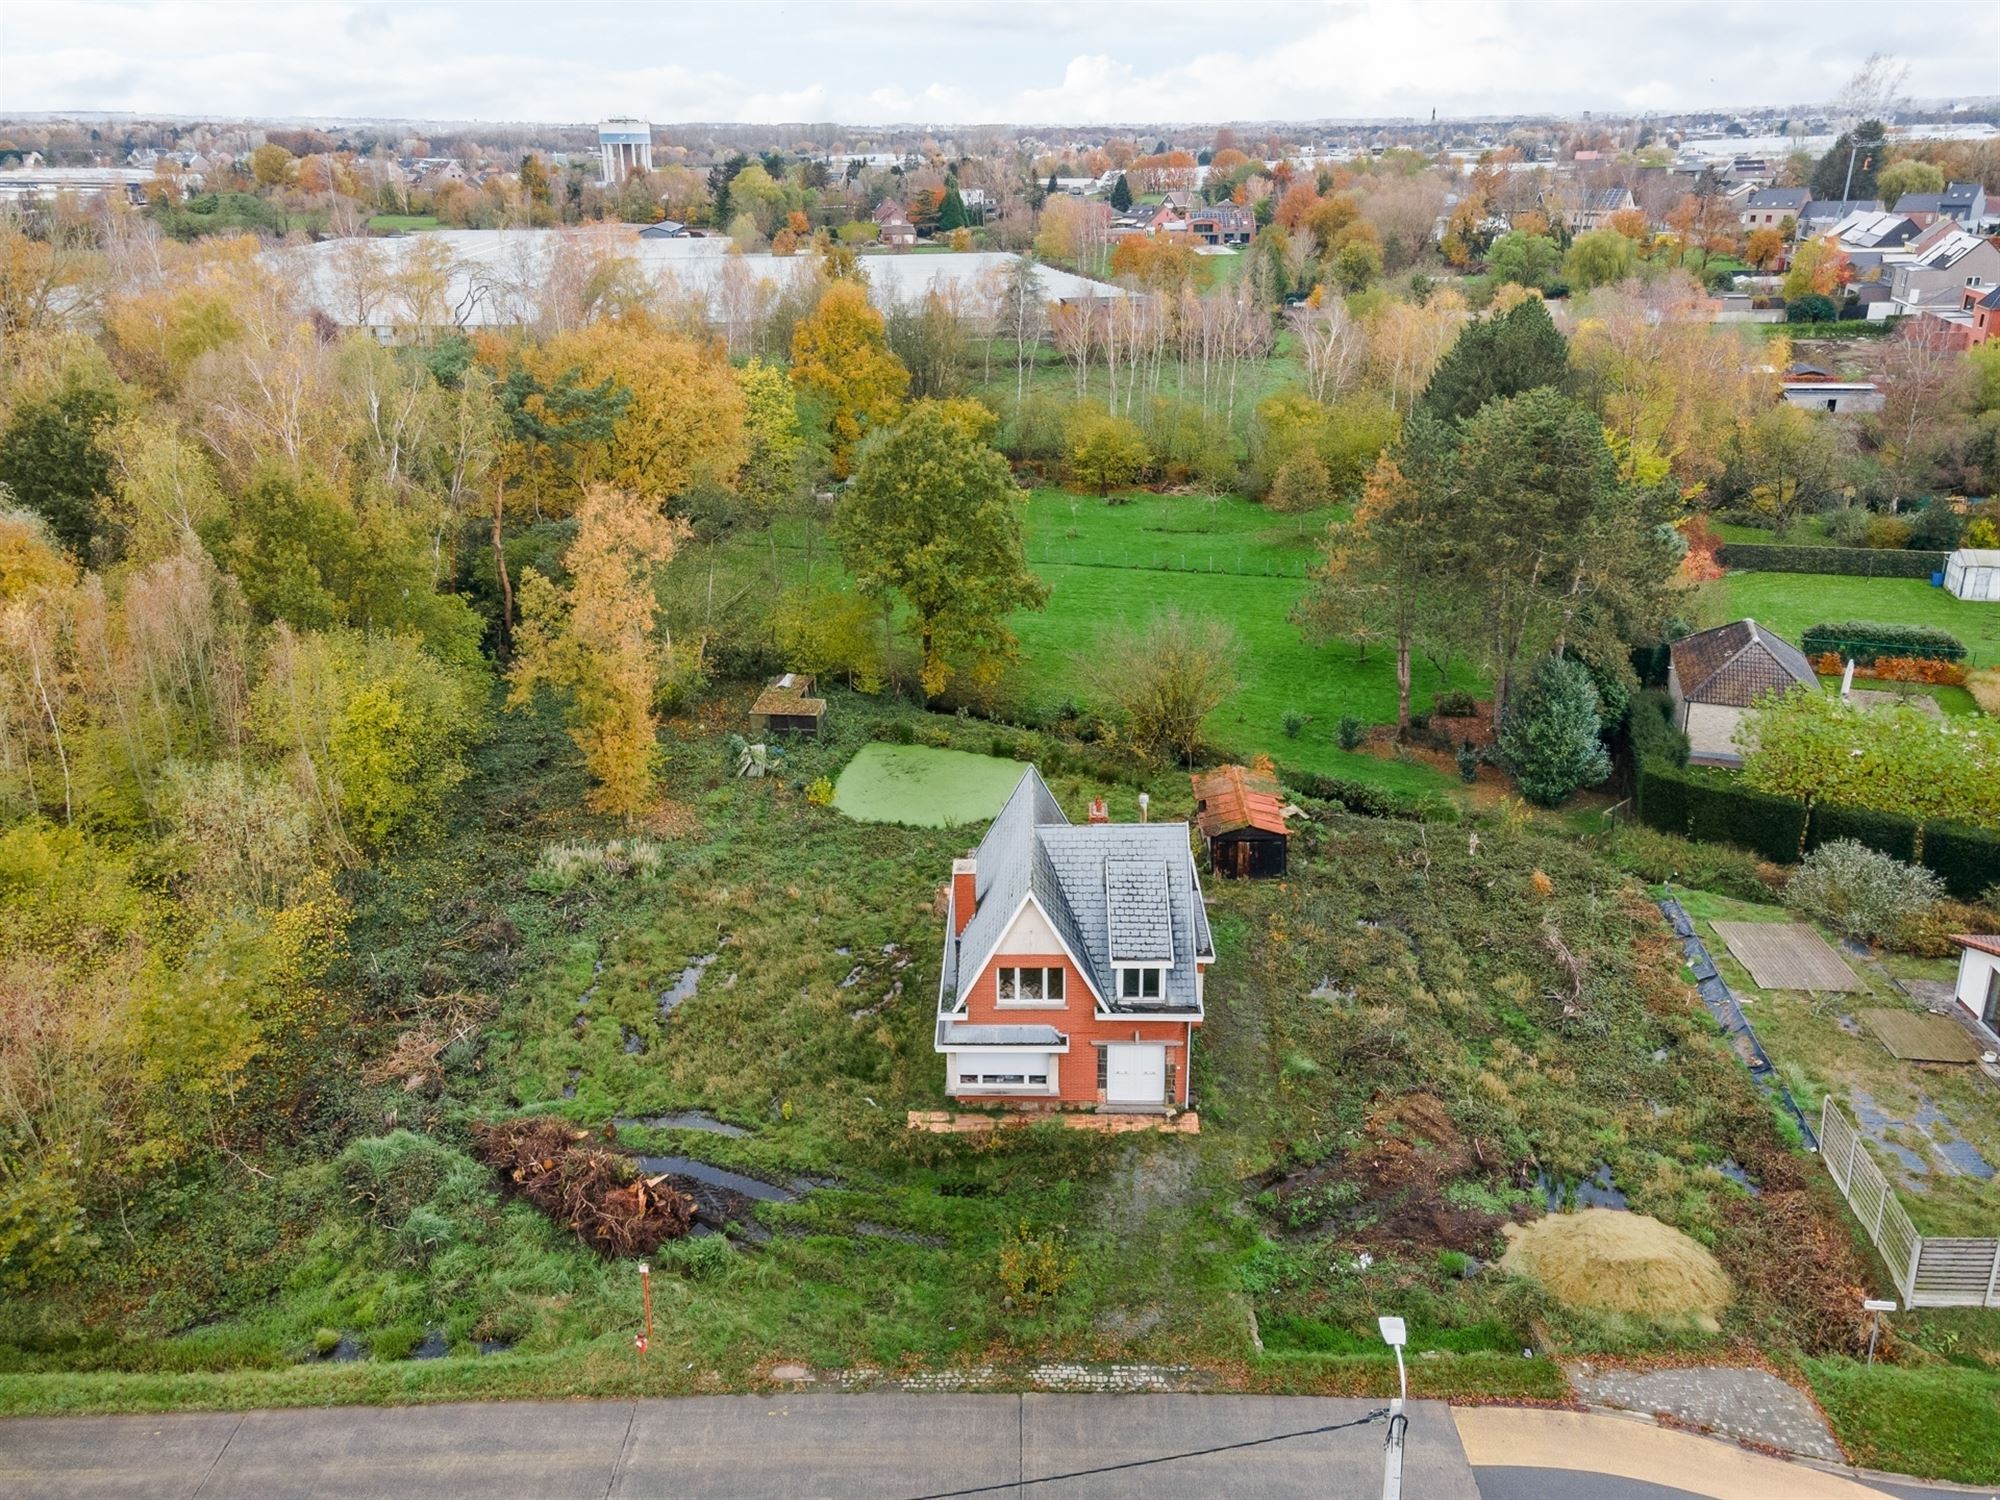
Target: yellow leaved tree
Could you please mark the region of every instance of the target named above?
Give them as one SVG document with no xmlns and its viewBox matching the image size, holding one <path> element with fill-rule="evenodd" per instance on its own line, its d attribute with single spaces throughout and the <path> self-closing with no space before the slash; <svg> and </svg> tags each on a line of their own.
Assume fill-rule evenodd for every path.
<svg viewBox="0 0 2000 1500">
<path fill-rule="evenodd" d="M 831 441 L 832 464 L 836 476 L 844 478 L 851 472 L 853 447 L 868 430 L 893 423 L 910 380 L 909 372 L 886 344 L 885 319 L 870 305 L 865 288 L 851 281 L 838 281 L 827 287 L 813 314 L 798 325 L 792 341 L 792 381 L 824 402 Z"/>
<path fill-rule="evenodd" d="M 686 521 L 664 515 L 657 502 L 629 491 L 600 485 L 588 488 L 576 513 L 578 533 L 563 557 L 571 580 L 562 586 L 529 568 L 522 583 L 522 616 L 508 706 L 521 707 L 544 685 L 566 697 L 568 726 L 594 784 L 588 800 L 593 808 L 632 820 L 647 804 L 653 791 L 657 757 L 654 699 L 660 680 L 673 666 L 673 644 L 658 623 L 655 575 L 691 533 Z"/>
</svg>

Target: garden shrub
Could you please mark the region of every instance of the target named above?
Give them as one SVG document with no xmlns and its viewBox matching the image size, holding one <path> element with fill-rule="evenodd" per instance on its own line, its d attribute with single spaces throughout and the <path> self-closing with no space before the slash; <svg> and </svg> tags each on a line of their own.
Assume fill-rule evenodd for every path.
<svg viewBox="0 0 2000 1500">
<path fill-rule="evenodd" d="M 1436 717 L 1471 717 L 1477 713 L 1477 701 L 1471 693 L 1463 690 L 1450 690 L 1437 693 L 1434 697 L 1432 712 Z"/>
<path fill-rule="evenodd" d="M 1939 901 L 1900 922 L 1888 937 L 1887 945 L 1897 951 L 1927 958 L 1956 958 L 1960 950 L 1951 935 L 1962 933 L 1988 933 L 2000 931 L 2000 910 L 1989 904 L 1976 904 L 1947 899 Z"/>
<path fill-rule="evenodd" d="M 1469 741 L 1463 743 L 1453 755 L 1462 781 L 1468 784 L 1476 782 L 1478 770 L 1483 757 L 1477 747 Z"/>
<path fill-rule="evenodd" d="M 1302 730 L 1305 721 L 1303 715 L 1298 710 L 1287 710 L 1284 714 L 1282 720 L 1282 729 L 1287 738 L 1296 738 Z"/>
<path fill-rule="evenodd" d="M 1804 632 L 1800 643 L 1802 651 L 1810 657 L 1830 652 L 1865 666 L 1883 657 L 1906 658 L 1918 657 L 1961 662 L 1967 655 L 1966 647 L 1956 636 L 1939 628 L 1893 622 L 1849 621 L 1838 623 L 1813 625 Z"/>
<path fill-rule="evenodd" d="M 1898 516 L 1878 516 L 1872 518 L 1868 525 L 1866 533 L 1866 545 L 1871 548 L 1901 550 L 1909 545 L 1912 534 L 1910 521 Z"/>
<path fill-rule="evenodd" d="M 1936 685 L 1963 685 L 1968 679 L 1968 671 L 1962 663 L 1928 657 L 1880 657 L 1863 671 L 1857 662 L 1857 675 L 1876 681 L 1902 681 Z M 1839 675 L 1844 672 L 1845 662 L 1836 652 L 1824 652 L 1809 659 L 1814 670 L 1822 675 Z"/>
<path fill-rule="evenodd" d="M 1789 545 L 1733 542 L 1722 545 L 1716 558 L 1725 568 L 1737 570 L 1924 579 L 1945 568 L 1948 553 L 1937 551 L 1890 551 L 1866 547 Z"/>
<path fill-rule="evenodd" d="M 1017 1308 L 1030 1309 L 1061 1294 L 1074 1278 L 1081 1264 L 1080 1257 L 1068 1249 L 1066 1233 L 1059 1227 L 1037 1235 L 1023 1221 L 999 1253 L 998 1280 L 1004 1292 Z"/>
<path fill-rule="evenodd" d="M 1496 744 L 1500 757 L 1515 777 L 1523 796 L 1538 805 L 1555 807 L 1579 787 L 1600 783 L 1610 775 L 1610 758 L 1599 737 L 1598 693 L 1587 668 L 1571 658 L 1545 657 L 1536 663 L 1525 686 L 1512 698 Z"/>
<path fill-rule="evenodd" d="M 1077 408 L 1068 425 L 1065 454 L 1067 472 L 1073 485 L 1108 498 L 1111 490 L 1137 484 L 1152 460 L 1142 433 L 1134 423 L 1099 406 L 1084 406 Z"/>
<path fill-rule="evenodd" d="M 1342 749 L 1352 751 L 1360 745 L 1365 737 L 1366 727 L 1360 719 L 1353 715 L 1343 715 L 1336 724 L 1336 739 Z"/>
<path fill-rule="evenodd" d="M 1796 912 L 1824 923 L 1851 938 L 1871 940 L 1886 936 L 1942 899 L 1944 884 L 1933 872 L 1897 859 L 1850 839 L 1839 839 L 1815 848 L 1789 880 L 1784 893 L 1785 904 Z"/>
</svg>

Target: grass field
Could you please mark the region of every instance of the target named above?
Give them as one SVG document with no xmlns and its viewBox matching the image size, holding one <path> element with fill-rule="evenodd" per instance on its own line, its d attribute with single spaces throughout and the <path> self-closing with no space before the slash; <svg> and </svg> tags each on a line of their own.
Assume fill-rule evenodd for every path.
<svg viewBox="0 0 2000 1500">
<path fill-rule="evenodd" d="M 1217 745 L 1237 752 L 1266 752 L 1284 764 L 1413 793 L 1453 794 L 1459 783 L 1424 764 L 1341 750 L 1335 738 L 1339 719 L 1350 714 L 1366 724 L 1393 723 L 1397 712 L 1393 657 L 1378 647 L 1363 654 L 1348 645 L 1309 646 L 1290 620 L 1326 522 L 1343 513 L 1337 509 L 1300 516 L 1279 516 L 1243 498 L 1135 494 L 1123 503 L 1046 487 L 1030 493 L 1025 530 L 1028 558 L 1051 592 L 1043 610 L 1019 613 L 1010 621 L 1023 651 L 1011 688 L 1023 705 L 1045 713 L 1069 703 L 1092 709 L 1082 664 L 1102 629 L 1113 622 L 1139 622 L 1167 606 L 1228 621 L 1242 646 L 1239 690 L 1210 717 L 1209 734 Z M 733 571 L 748 575 L 775 565 L 788 584 L 803 580 L 809 564 L 821 588 L 842 578 L 831 544 L 791 526 L 774 549 L 761 537 L 731 543 L 723 550 Z M 1428 661 L 1416 664 L 1414 707 L 1423 712 L 1443 684 Z M 1461 665 L 1448 686 L 1476 689 L 1483 685 Z M 1288 711 L 1304 721 L 1296 737 L 1284 731 Z M 747 577 L 726 584 L 724 592 L 757 588 Z M 695 582 L 705 562 L 691 554 L 686 564 Z"/>
<path fill-rule="evenodd" d="M 967 752 L 925 746 L 878 743 L 865 746 L 846 765 L 835 784 L 834 807 L 860 821 L 944 828 L 989 821 L 999 810 L 1024 774 L 1020 763 Z"/>
<path fill-rule="evenodd" d="M 1281 333 L 1269 358 L 1245 361 L 1239 370 L 1234 409 L 1234 426 L 1240 437 L 1259 401 L 1274 393 L 1303 386 L 1304 374 L 1292 335 Z M 1075 370 L 1057 351 L 1045 347 L 1034 350 L 1035 360 L 1028 368 L 1025 391 L 1048 393 L 1067 403 L 1077 398 Z M 1017 387 L 1013 347 L 1001 340 L 993 347 L 991 379 L 971 379 L 971 394 L 991 400 L 1002 412 L 1011 408 Z M 1200 399 L 1199 373 L 1190 369 L 1183 385 L 1170 364 L 1162 379 L 1159 395 L 1198 403 Z M 1093 363 L 1085 390 L 1086 398 L 1106 399 L 1108 378 L 1100 363 Z M 1228 269 L 1216 272 L 1219 280 L 1244 263 L 1242 256 L 1232 259 L 1204 258 L 1204 263 Z M 983 374 L 983 357 L 977 358 Z M 968 368 L 976 361 L 968 357 Z"/>
<path fill-rule="evenodd" d="M 378 214 L 369 219 L 367 226 L 370 230 L 381 233 L 410 232 L 433 230 L 440 227 L 440 220 L 430 215 Z"/>
<path fill-rule="evenodd" d="M 1866 620 L 1933 626 L 1950 631 L 1968 646 L 1970 666 L 2000 666 L 2000 605 L 1962 601 L 1923 580 L 1870 578 L 1856 576 L 1734 571 L 1703 588 L 1697 604 L 1701 625 L 1712 625 L 1749 615 L 1796 644 L 1805 630 L 1814 624 Z"/>
</svg>

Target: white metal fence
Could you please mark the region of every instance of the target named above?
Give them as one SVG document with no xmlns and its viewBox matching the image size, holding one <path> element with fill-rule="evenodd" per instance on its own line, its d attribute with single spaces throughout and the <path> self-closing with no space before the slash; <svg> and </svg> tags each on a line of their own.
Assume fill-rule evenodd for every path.
<svg viewBox="0 0 2000 1500">
<path fill-rule="evenodd" d="M 1822 1159 L 1885 1261 L 1905 1307 L 2000 1306 L 2000 1238 L 1927 1238 L 1919 1234 L 1896 1198 L 1891 1184 L 1869 1155 L 1860 1133 L 1829 1096 L 1823 1106 L 1820 1131 Z"/>
</svg>

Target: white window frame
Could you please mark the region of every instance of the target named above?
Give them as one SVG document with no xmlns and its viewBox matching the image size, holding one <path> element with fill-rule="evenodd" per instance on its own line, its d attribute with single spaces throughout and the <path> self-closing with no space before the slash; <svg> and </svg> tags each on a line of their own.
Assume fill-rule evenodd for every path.
<svg viewBox="0 0 2000 1500">
<path fill-rule="evenodd" d="M 995 1008 L 1013 1010 L 1063 1010 L 1067 1008 L 1066 972 L 1061 965 L 1033 965 L 1008 964 L 996 966 L 995 983 Z M 1024 974 L 1035 974 L 1042 994 L 1033 998 L 1022 997 L 1020 977 Z M 1015 976 L 1012 981 L 1013 996 L 1008 996 L 1009 976 Z M 1051 995 L 1051 977 L 1057 994 Z"/>
<path fill-rule="evenodd" d="M 1165 966 L 1155 965 L 1122 965 L 1117 967 L 1116 997 L 1119 1002 L 1138 1001 L 1159 1001 L 1164 999 L 1166 985 L 1164 980 Z M 1137 979 L 1136 991 L 1128 992 L 1128 982 Z M 1145 991 L 1150 979 L 1151 993 Z"/>
</svg>

